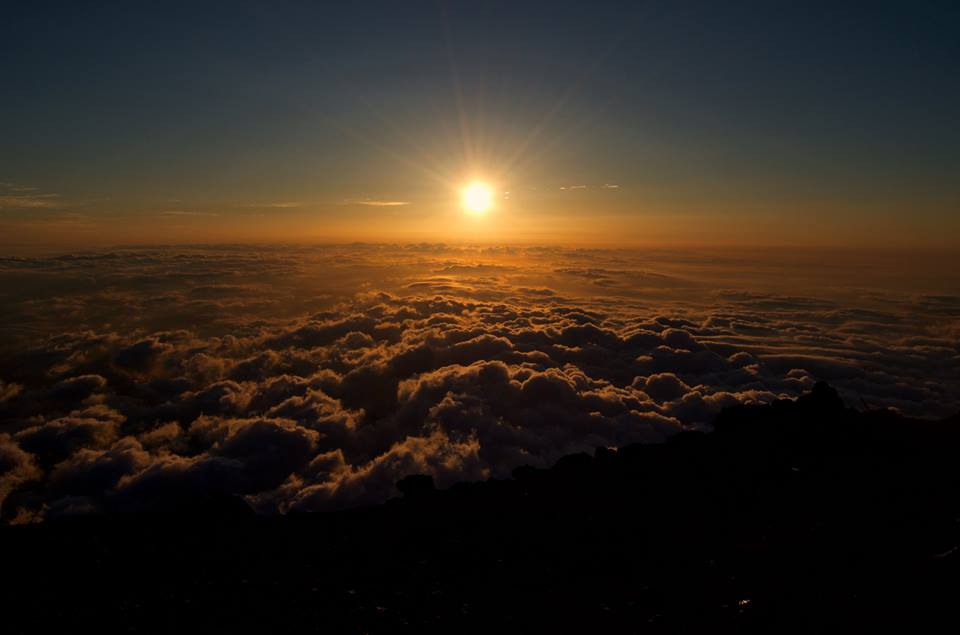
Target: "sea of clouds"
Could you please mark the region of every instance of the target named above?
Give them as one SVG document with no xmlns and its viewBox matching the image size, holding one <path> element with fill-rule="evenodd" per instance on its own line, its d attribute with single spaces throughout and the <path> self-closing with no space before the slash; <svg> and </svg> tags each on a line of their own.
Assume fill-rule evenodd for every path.
<svg viewBox="0 0 960 635">
<path fill-rule="evenodd" d="M 237 494 L 263 513 L 333 509 L 379 502 L 397 494 L 394 483 L 409 473 L 430 473 L 442 487 L 459 481 L 506 477 L 519 464 L 548 465 L 564 454 L 638 442 L 658 442 L 684 428 L 707 428 L 716 412 L 730 405 L 797 396 L 822 378 L 834 384 L 851 407 L 896 409 L 911 416 L 938 417 L 960 411 L 960 283 L 942 261 L 918 262 L 902 255 L 810 252 L 457 247 L 438 245 L 347 245 L 320 247 L 141 247 L 72 254 L 0 258 L 0 518 L 9 523 L 100 511 L 149 509 L 158 501 L 184 493 Z"/>
</svg>

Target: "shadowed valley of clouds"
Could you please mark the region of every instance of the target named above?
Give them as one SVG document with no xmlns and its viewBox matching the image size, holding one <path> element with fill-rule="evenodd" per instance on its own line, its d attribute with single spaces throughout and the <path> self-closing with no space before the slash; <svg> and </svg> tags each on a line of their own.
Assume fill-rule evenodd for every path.
<svg viewBox="0 0 960 635">
<path fill-rule="evenodd" d="M 507 475 L 520 464 L 545 465 L 568 453 L 639 442 L 658 442 L 684 428 L 706 427 L 723 407 L 796 396 L 821 379 L 830 381 L 851 406 L 890 407 L 915 416 L 943 416 L 960 410 L 960 297 L 957 282 L 931 258 L 931 276 L 906 278 L 895 254 L 792 254 L 677 251 L 636 251 L 357 245 L 313 248 L 136 248 L 61 256 L 0 258 L 4 317 L 0 319 L 0 497 L 3 519 L 20 521 L 96 511 L 147 509 L 184 493 L 239 494 L 261 512 L 329 509 L 381 501 L 396 494 L 395 481 L 410 473 L 431 473 L 440 485 Z"/>
</svg>

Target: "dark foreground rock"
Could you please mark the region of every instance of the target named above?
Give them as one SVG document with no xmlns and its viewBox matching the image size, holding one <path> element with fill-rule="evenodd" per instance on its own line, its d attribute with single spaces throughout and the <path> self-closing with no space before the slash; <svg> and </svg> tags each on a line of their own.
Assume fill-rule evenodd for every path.
<svg viewBox="0 0 960 635">
<path fill-rule="evenodd" d="M 378 507 L 342 513 L 258 519 L 232 503 L 195 500 L 164 515 L 86 518 L 1 529 L 5 582 L 1 627 L 5 633 L 41 633 L 92 629 L 96 632 L 424 633 L 428 632 L 795 633 L 958 632 L 957 596 L 960 589 L 960 420 L 910 421 L 889 412 L 846 411 L 831 388 L 822 385 L 801 400 L 725 410 L 711 434 L 685 433 L 660 446 L 634 446 L 566 457 L 549 470 L 517 469 L 514 480 L 461 485 L 438 492 L 427 477 L 404 480 L 405 498 Z"/>
</svg>

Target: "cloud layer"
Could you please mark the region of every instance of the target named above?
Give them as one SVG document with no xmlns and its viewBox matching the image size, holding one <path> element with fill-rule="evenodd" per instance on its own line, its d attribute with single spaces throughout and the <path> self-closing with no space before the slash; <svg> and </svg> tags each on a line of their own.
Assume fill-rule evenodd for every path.
<svg viewBox="0 0 960 635">
<path fill-rule="evenodd" d="M 953 294 L 879 287 L 857 276 L 804 287 L 817 268 L 684 252 L 649 254 L 579 250 L 360 245 L 313 249 L 240 248 L 144 249 L 0 260 L 9 316 L 1 323 L 3 364 L 0 379 L 0 494 L 3 519 L 19 521 L 101 510 L 143 510 L 183 493 L 239 494 L 264 513 L 328 509 L 381 501 L 395 494 L 394 482 L 409 473 L 430 472 L 441 487 L 458 481 L 507 476 L 519 464 L 545 465 L 568 453 L 636 442 L 657 442 L 685 427 L 705 427 L 723 406 L 798 395 L 820 378 L 833 382 L 851 406 L 892 407 L 913 415 L 940 416 L 960 409 L 960 298 Z M 791 265 L 806 275 L 790 282 L 783 273 Z"/>
</svg>

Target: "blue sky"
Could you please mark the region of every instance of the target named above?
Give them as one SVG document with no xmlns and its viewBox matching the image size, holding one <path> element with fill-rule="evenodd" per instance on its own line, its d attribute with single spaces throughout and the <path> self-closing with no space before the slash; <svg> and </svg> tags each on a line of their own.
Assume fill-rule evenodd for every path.
<svg viewBox="0 0 960 635">
<path fill-rule="evenodd" d="M 504 189 L 554 192 L 565 185 L 618 183 L 619 199 L 587 197 L 576 204 L 530 195 L 527 208 L 583 215 L 588 208 L 628 218 L 645 214 L 693 214 L 716 219 L 733 209 L 752 210 L 773 225 L 807 207 L 856 222 L 875 209 L 895 225 L 922 217 L 926 233 L 951 223 L 960 199 L 960 122 L 960 11 L 951 3 L 697 3 L 532 2 L 204 3 L 138 2 L 95 4 L 31 2 L 5 9 L 0 26 L 0 65 L 6 90 L 0 104 L 0 183 L 55 195 L 59 206 L 86 214 L 163 211 L 172 203 L 225 214 L 249 205 L 297 202 L 322 218 L 342 217 L 344 200 L 398 200 L 431 209 L 445 204 L 445 186 L 473 173 L 496 174 Z M 9 191 L 0 214 L 25 216 Z"/>
</svg>

